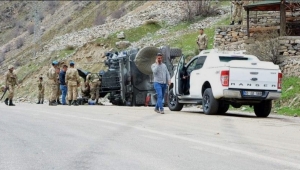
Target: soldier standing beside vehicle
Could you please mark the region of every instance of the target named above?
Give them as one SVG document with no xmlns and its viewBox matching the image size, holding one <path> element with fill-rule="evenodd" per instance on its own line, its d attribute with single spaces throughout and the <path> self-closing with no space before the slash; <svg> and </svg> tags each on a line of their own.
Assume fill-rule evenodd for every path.
<svg viewBox="0 0 300 170">
<path fill-rule="evenodd" d="M 203 29 L 201 27 L 199 30 L 199 35 L 198 35 L 196 43 L 197 43 L 199 51 L 199 54 L 202 50 L 206 50 L 207 49 L 208 41 L 207 35 L 205 34 Z"/>
<path fill-rule="evenodd" d="M 8 70 L 5 75 L 5 84 L 7 89 L 8 87 L 8 100 L 9 104 L 7 105 L 11 106 L 15 106 L 15 104 L 13 104 L 13 100 L 14 94 L 15 86 L 18 86 L 18 83 L 17 76 L 14 71 L 14 66 L 10 65 L 8 68 Z"/>
<path fill-rule="evenodd" d="M 77 99 L 78 92 L 78 88 L 80 85 L 80 78 L 78 72 L 76 68 L 74 68 L 75 63 L 72 60 L 70 63 L 70 67 L 66 72 L 65 83 L 66 81 L 68 92 L 68 97 L 69 105 L 70 107 L 72 102 L 74 106 L 78 106 Z"/>
<path fill-rule="evenodd" d="M 49 70 L 47 74 L 48 79 L 49 77 L 49 83 L 48 81 L 50 91 L 49 104 L 49 106 L 57 106 L 56 99 L 57 99 L 58 87 L 58 73 L 57 73 L 56 69 L 58 66 L 58 62 L 56 61 L 54 61 L 52 62 L 52 66 Z"/>
<path fill-rule="evenodd" d="M 91 99 L 94 100 L 96 99 L 96 104 L 98 104 L 99 96 L 100 85 L 101 85 L 100 77 L 95 74 L 89 73 L 88 74 L 86 78 L 86 82 L 85 83 L 89 84 L 90 90 Z"/>
<path fill-rule="evenodd" d="M 44 94 L 45 86 L 43 81 L 43 77 L 41 76 L 39 77 L 38 86 L 38 103 L 36 104 L 43 104 L 44 98 Z"/>
<path fill-rule="evenodd" d="M 232 21 L 230 25 L 234 25 L 234 23 L 237 16 L 238 21 L 238 24 L 241 25 L 242 21 L 242 10 L 244 2 L 240 0 L 234 0 L 236 1 L 232 1 L 232 3 L 234 6 L 234 11 L 232 17 Z"/>
<path fill-rule="evenodd" d="M 155 107 L 155 111 L 159 113 L 164 114 L 163 101 L 165 95 L 165 91 L 167 88 L 167 84 L 170 84 L 170 75 L 166 65 L 162 62 L 162 58 L 163 58 L 161 53 L 158 53 L 156 57 L 156 62 L 151 65 L 151 68 L 153 73 L 154 81 L 153 79 L 154 85 L 154 89 L 156 90 L 157 96 L 157 102 Z"/>
</svg>

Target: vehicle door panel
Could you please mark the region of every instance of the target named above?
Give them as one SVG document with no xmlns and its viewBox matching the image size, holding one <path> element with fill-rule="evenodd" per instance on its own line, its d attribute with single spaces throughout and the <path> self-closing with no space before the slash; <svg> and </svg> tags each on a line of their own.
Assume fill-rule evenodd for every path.
<svg viewBox="0 0 300 170">
<path fill-rule="evenodd" d="M 179 95 L 183 93 L 182 88 L 181 90 L 182 84 L 183 83 L 179 80 L 181 79 L 180 76 L 180 72 L 184 66 L 185 62 L 185 56 L 182 56 L 179 61 L 177 66 L 175 74 L 174 73 L 175 78 L 174 89 L 174 93 L 175 95 Z"/>
<path fill-rule="evenodd" d="M 197 62 L 196 63 L 193 71 L 191 75 L 190 86 L 190 93 L 192 97 L 201 98 L 202 96 L 201 92 L 201 88 L 203 84 L 205 79 L 202 77 L 206 75 L 205 74 L 202 69 L 203 66 L 206 58 L 206 56 L 201 56 L 197 58 Z"/>
</svg>

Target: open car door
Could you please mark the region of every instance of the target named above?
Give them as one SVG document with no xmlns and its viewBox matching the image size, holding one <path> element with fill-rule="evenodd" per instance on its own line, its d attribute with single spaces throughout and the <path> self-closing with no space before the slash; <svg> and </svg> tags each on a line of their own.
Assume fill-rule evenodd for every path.
<svg viewBox="0 0 300 170">
<path fill-rule="evenodd" d="M 175 77 L 174 92 L 175 95 L 178 95 L 183 94 L 183 89 L 180 87 L 182 87 L 182 83 L 181 79 L 180 74 L 184 66 L 185 62 L 185 57 L 186 56 L 182 55 L 179 61 L 174 75 Z"/>
</svg>

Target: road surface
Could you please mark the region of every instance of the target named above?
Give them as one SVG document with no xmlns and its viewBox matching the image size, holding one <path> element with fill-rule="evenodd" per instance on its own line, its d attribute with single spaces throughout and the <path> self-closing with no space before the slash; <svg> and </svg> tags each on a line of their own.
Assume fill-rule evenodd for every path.
<svg viewBox="0 0 300 170">
<path fill-rule="evenodd" d="M 197 108 L 185 108 L 180 112 L 172 112 L 166 109 L 164 114 L 155 113 L 152 107 L 90 106 L 53 106 L 21 103 L 17 103 L 15 107 L 9 107 L 0 102 L 0 170 L 39 170 L 43 169 L 72 170 L 85 170 L 89 169 L 96 170 L 293 170 L 300 169 L 300 118 L 271 115 L 267 118 L 257 118 L 254 114 L 240 113 L 233 113 L 224 115 L 210 116 L 205 115 Z"/>
</svg>

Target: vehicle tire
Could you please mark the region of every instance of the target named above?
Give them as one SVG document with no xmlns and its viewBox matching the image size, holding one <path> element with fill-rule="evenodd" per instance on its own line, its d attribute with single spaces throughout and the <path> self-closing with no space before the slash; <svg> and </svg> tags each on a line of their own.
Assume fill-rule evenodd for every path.
<svg viewBox="0 0 300 170">
<path fill-rule="evenodd" d="M 168 106 L 171 111 L 181 111 L 183 107 L 183 104 L 178 102 L 178 97 L 174 95 L 173 90 L 174 89 L 170 89 L 170 90 L 168 94 Z"/>
<path fill-rule="evenodd" d="M 269 113 L 270 114 L 272 106 L 272 100 L 268 100 L 264 101 L 260 102 L 262 103 L 256 104 L 254 106 L 254 111 L 257 117 L 268 117 Z"/>
<path fill-rule="evenodd" d="M 213 115 L 218 113 L 219 103 L 214 97 L 212 92 L 211 88 L 207 88 L 204 92 L 203 94 L 203 98 L 202 102 L 203 110 L 204 114 L 209 115 Z"/>
<path fill-rule="evenodd" d="M 218 114 L 225 114 L 228 110 L 230 105 L 226 103 L 222 102 L 219 102 L 218 112 L 217 110 Z"/>
<path fill-rule="evenodd" d="M 182 50 L 179 48 L 171 48 L 170 51 L 170 58 L 173 58 L 182 56 Z"/>
</svg>

